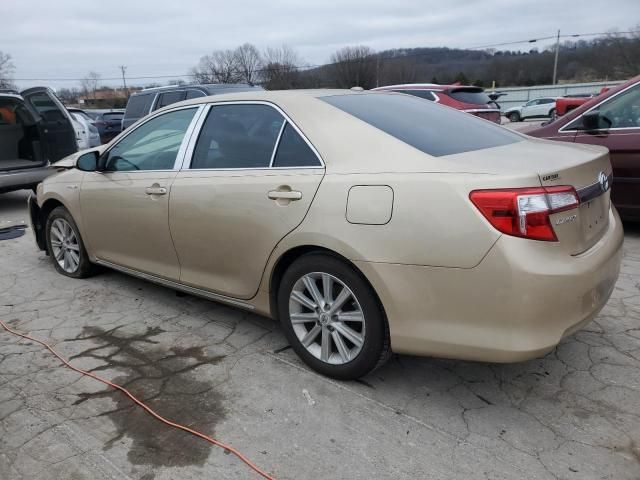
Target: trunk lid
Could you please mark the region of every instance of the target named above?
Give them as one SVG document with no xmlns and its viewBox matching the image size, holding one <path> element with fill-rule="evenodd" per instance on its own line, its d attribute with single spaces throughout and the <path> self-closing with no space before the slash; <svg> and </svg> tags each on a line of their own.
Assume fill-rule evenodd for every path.
<svg viewBox="0 0 640 480">
<path fill-rule="evenodd" d="M 605 233 L 609 223 L 610 193 L 612 178 L 612 170 L 607 149 L 603 147 L 535 139 L 530 137 L 527 140 L 500 147 L 444 157 L 455 163 L 457 169 L 469 172 L 475 172 L 515 178 L 528 172 L 535 173 L 539 178 L 539 184 L 544 187 L 573 186 L 580 197 L 580 205 L 576 208 L 552 214 L 550 220 L 559 242 L 568 254 L 577 255 L 591 248 Z M 512 187 L 533 187 L 537 185 L 514 183 Z"/>
<path fill-rule="evenodd" d="M 571 185 L 576 189 L 581 202 L 577 209 L 553 214 L 550 218 L 559 241 L 568 247 L 571 254 L 575 255 L 584 252 L 596 244 L 605 233 L 609 224 L 610 197 L 612 178 L 612 171 L 608 152 L 604 151 L 592 152 L 591 157 L 578 164 L 570 165 L 560 165 L 556 168 L 548 168 L 540 172 L 540 178 L 542 186 Z"/>
</svg>

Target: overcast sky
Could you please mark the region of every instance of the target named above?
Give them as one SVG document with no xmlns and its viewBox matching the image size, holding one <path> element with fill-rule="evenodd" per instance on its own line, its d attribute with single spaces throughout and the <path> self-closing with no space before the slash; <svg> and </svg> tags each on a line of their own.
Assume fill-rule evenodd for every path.
<svg viewBox="0 0 640 480">
<path fill-rule="evenodd" d="M 362 44 L 377 50 L 404 47 L 471 47 L 554 35 L 557 29 L 569 34 L 628 30 L 640 23 L 640 0 L 590 0 L 570 1 L 548 0 L 451 0 L 447 1 L 413 0 L 355 0 L 339 2 L 274 0 L 264 1 L 234 0 L 229 1 L 193 0 L 166 1 L 156 0 L 0 0 L 0 50 L 12 55 L 15 66 L 14 78 L 19 86 L 47 85 L 55 87 L 79 86 L 78 80 L 60 81 L 46 80 L 56 78 L 82 78 L 90 69 L 102 75 L 105 84 L 118 85 L 118 81 L 105 79 L 120 76 L 118 65 L 127 65 L 127 76 L 183 75 L 205 54 L 217 49 L 232 48 L 244 42 L 254 43 L 258 48 L 286 44 L 294 48 L 308 64 L 326 63 L 334 50 L 347 45 Z M 154 79 L 130 80 L 131 84 L 151 83 Z M 502 48 L 529 49 L 532 45 L 522 44 Z M 35 77 L 42 80 L 20 80 Z"/>
</svg>

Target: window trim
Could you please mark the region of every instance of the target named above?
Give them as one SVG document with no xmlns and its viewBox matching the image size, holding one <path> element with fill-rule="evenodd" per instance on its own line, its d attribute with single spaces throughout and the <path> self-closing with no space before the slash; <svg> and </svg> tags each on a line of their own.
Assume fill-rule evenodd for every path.
<svg viewBox="0 0 640 480">
<path fill-rule="evenodd" d="M 634 82 L 634 83 L 597 103 L 593 106 L 587 110 L 583 112 L 577 117 L 572 120 L 565 125 L 558 129 L 558 133 L 573 132 L 587 132 L 587 130 L 573 127 L 570 127 L 579 121 L 585 114 L 599 107 L 608 101 L 615 98 L 619 95 L 634 87 L 640 88 L 640 82 Z M 640 129 L 637 125 L 636 127 L 619 127 L 604 129 L 608 132 L 614 131 L 629 130 L 636 130 Z"/>
<path fill-rule="evenodd" d="M 118 138 L 118 140 L 107 148 L 100 156 L 101 157 L 106 155 L 122 141 L 131 134 L 150 121 L 162 115 L 185 109 L 196 109 L 194 115 L 186 131 L 179 148 L 174 163 L 173 168 L 169 169 L 153 170 L 102 171 L 98 171 L 103 174 L 124 173 L 140 173 L 159 172 L 178 171 L 183 161 L 185 152 L 189 141 L 191 137 L 197 122 L 199 120 L 205 105 L 199 105 L 188 105 L 155 112 L 143 121 L 132 128 L 125 130 L 125 134 Z"/>
<path fill-rule="evenodd" d="M 300 129 L 282 109 L 277 105 L 268 101 L 260 101 L 246 100 L 244 101 L 222 101 L 212 102 L 202 105 L 205 107 L 201 113 L 195 126 L 188 145 L 185 152 L 182 164 L 179 170 L 193 172 L 240 171 L 281 170 L 322 169 L 326 168 L 325 163 L 318 151 Z M 273 150 L 269 166 L 263 167 L 212 168 L 192 169 L 190 168 L 196 144 L 210 110 L 216 106 L 222 106 L 225 105 L 265 105 L 273 108 L 285 118 L 282 125 Z M 313 166 L 296 166 L 274 167 L 273 164 L 277 150 L 284 127 L 288 123 L 291 125 L 304 141 L 316 156 L 321 165 Z"/>
</svg>

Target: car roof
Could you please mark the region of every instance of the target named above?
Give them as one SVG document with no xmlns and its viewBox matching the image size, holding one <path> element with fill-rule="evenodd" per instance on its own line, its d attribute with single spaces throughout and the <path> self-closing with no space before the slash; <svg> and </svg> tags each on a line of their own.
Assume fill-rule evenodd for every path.
<svg viewBox="0 0 640 480">
<path fill-rule="evenodd" d="M 146 88 L 131 94 L 131 96 L 135 96 L 158 92 L 171 91 L 178 91 L 188 89 L 198 89 L 210 92 L 217 90 L 231 90 L 235 88 L 252 88 L 261 89 L 261 87 L 245 83 L 234 83 L 232 84 L 196 84 L 174 85 L 156 87 Z"/>
</svg>

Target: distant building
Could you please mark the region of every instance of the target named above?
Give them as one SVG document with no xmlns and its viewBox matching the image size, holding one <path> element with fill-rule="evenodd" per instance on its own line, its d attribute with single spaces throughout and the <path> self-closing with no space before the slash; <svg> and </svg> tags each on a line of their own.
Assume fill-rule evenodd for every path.
<svg viewBox="0 0 640 480">
<path fill-rule="evenodd" d="M 78 96 L 78 103 L 84 108 L 125 108 L 129 95 L 140 88 L 135 87 L 126 90 L 122 88 L 112 88 L 104 87 L 92 92 Z"/>
</svg>

